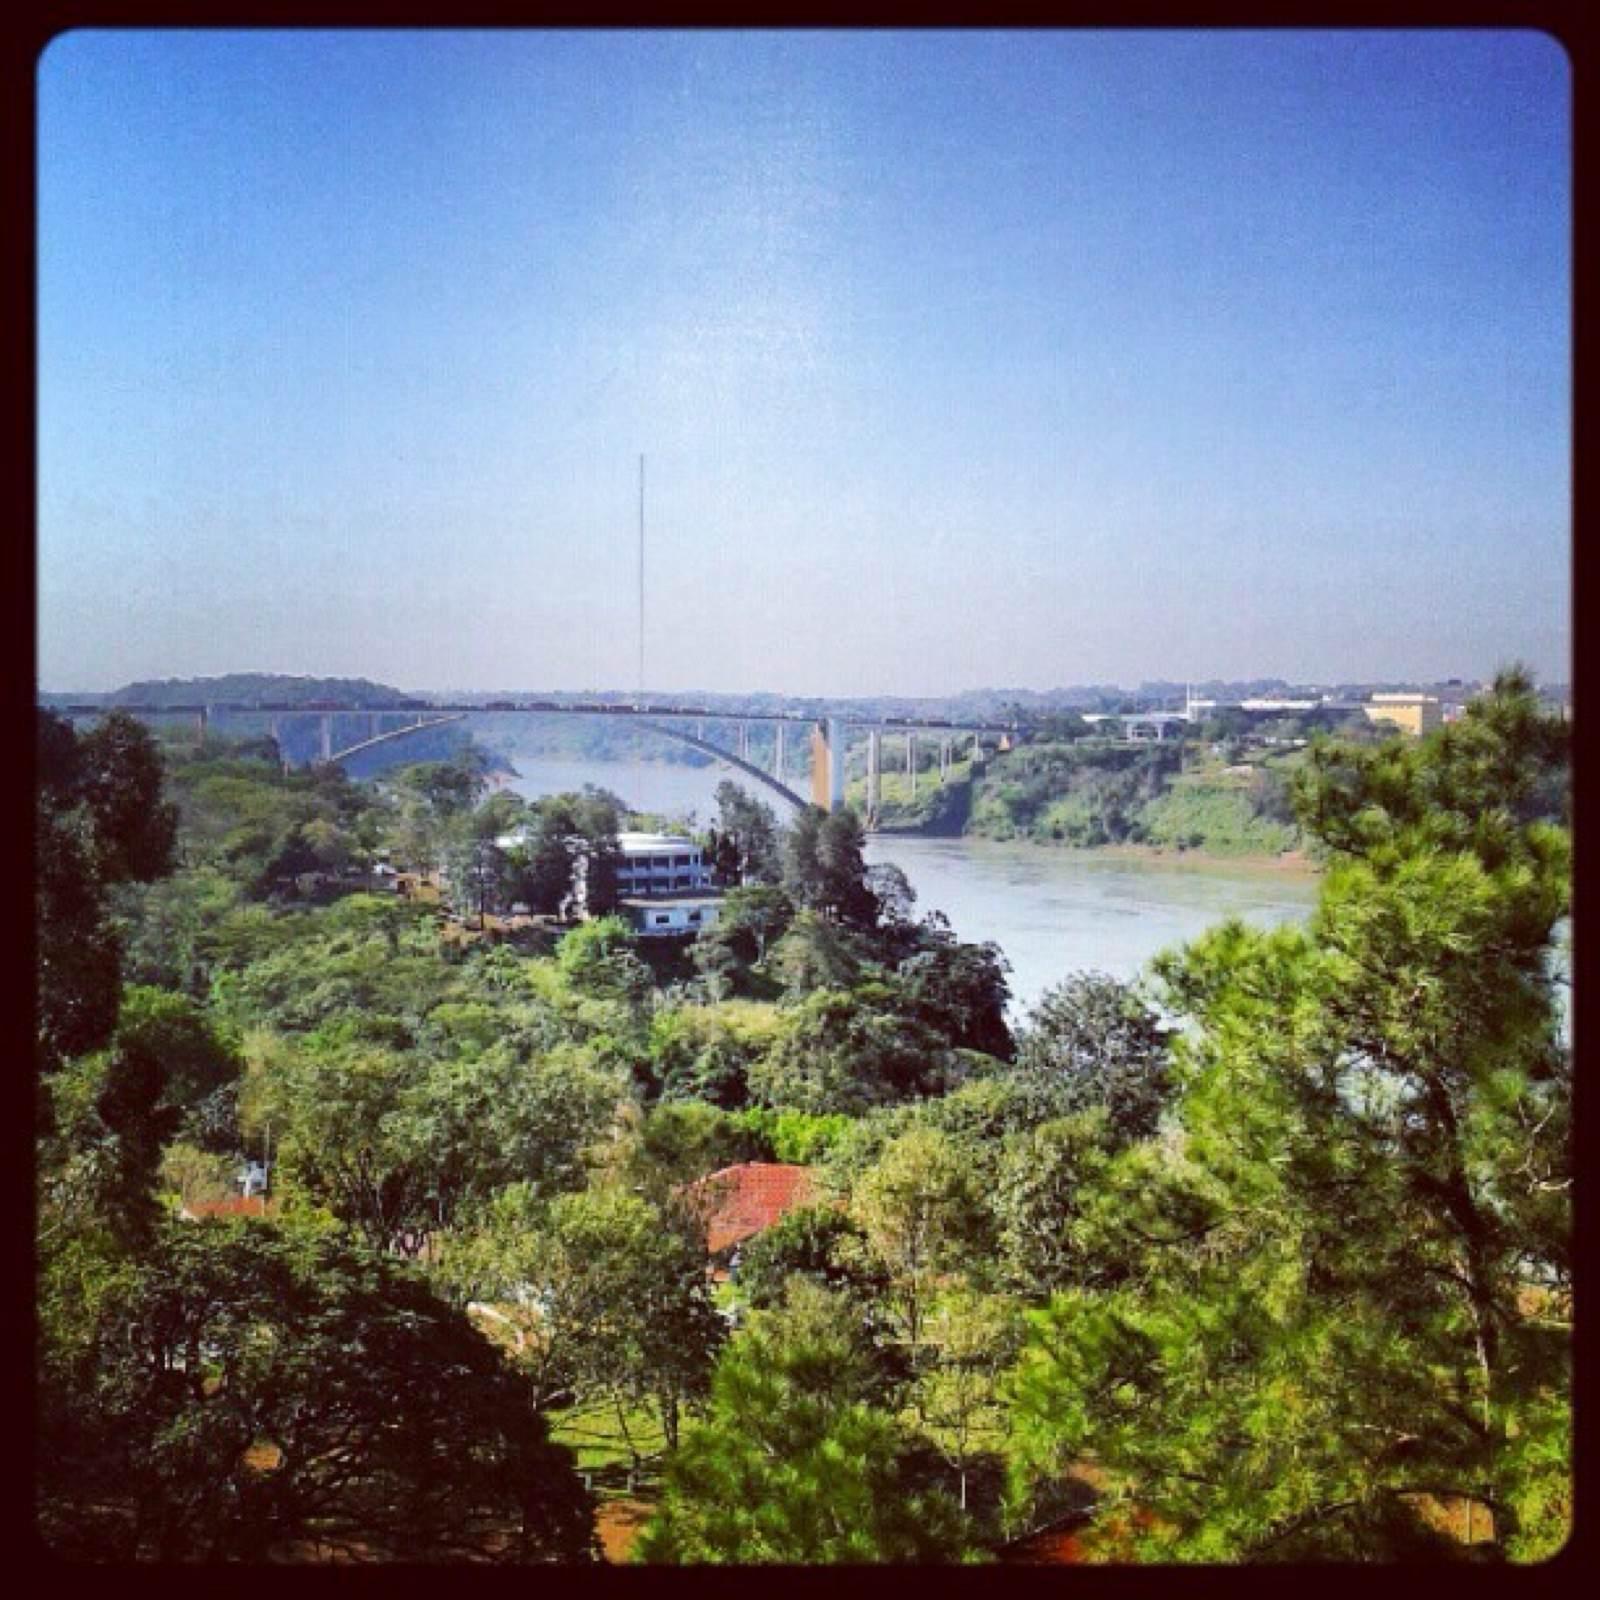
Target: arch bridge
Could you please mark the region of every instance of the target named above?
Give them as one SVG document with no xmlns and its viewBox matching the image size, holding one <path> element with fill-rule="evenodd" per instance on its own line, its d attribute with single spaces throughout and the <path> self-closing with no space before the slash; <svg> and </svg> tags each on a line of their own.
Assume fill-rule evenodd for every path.
<svg viewBox="0 0 1600 1600">
<path fill-rule="evenodd" d="M 268 717 L 271 735 L 282 746 L 282 726 L 288 719 L 315 717 L 319 725 L 319 754 L 314 764 L 336 764 L 365 751 L 479 715 L 622 717 L 641 730 L 697 749 L 743 773 L 798 810 L 810 802 L 832 812 L 843 805 L 846 748 L 853 730 L 866 733 L 867 821 L 872 826 L 880 808 L 885 735 L 894 734 L 904 738 L 904 768 L 913 798 L 917 790 L 917 739 L 938 737 L 938 783 L 945 783 L 956 760 L 956 739 L 970 737 L 973 760 L 984 759 L 983 735 L 998 736 L 998 749 L 1009 748 L 1017 732 L 1016 724 L 900 718 L 867 719 L 784 712 L 752 713 L 719 711 L 709 707 L 605 702 L 492 702 L 481 704 L 410 701 L 382 704 L 315 701 L 297 704 L 217 702 L 180 704 L 64 705 L 52 708 L 74 719 L 94 719 L 118 709 L 143 718 L 192 718 L 202 744 L 209 728 L 229 719 Z M 810 799 L 786 782 L 786 733 L 791 724 L 809 733 L 811 764 Z M 770 767 L 759 765 L 750 749 L 749 728 L 764 724 L 774 726 Z M 366 717 L 365 736 L 336 748 L 334 717 Z M 707 722 L 733 726 L 735 748 L 730 750 L 705 737 Z M 382 728 L 383 718 L 406 717 L 402 725 Z M 694 722 L 694 733 L 663 720 Z"/>
</svg>

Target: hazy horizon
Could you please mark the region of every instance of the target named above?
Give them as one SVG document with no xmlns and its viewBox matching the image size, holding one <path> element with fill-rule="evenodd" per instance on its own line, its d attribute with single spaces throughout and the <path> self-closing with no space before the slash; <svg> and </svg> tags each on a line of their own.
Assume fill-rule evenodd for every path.
<svg viewBox="0 0 1600 1600">
<path fill-rule="evenodd" d="M 1560 46 L 1536 32 L 384 32 L 97 30 L 62 35 L 39 62 L 39 684 L 100 694 L 135 680 L 271 670 L 424 685 L 633 686 L 637 671 L 638 457 L 646 455 L 646 679 L 656 691 L 938 698 L 976 689 L 1281 677 L 1292 684 L 1484 678 L 1514 659 L 1556 684 L 1570 675 L 1570 75 Z"/>
</svg>

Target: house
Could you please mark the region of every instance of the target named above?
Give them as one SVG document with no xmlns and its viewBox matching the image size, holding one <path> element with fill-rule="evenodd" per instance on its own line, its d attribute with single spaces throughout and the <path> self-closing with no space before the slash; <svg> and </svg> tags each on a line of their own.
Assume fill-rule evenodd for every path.
<svg viewBox="0 0 1600 1600">
<path fill-rule="evenodd" d="M 617 913 L 625 918 L 640 937 L 683 937 L 693 935 L 714 924 L 720 911 L 721 896 L 713 893 L 679 895 L 661 899 L 630 897 L 618 899 Z"/>
<path fill-rule="evenodd" d="M 213 1218 L 228 1218 L 244 1216 L 263 1217 L 272 1215 L 276 1209 L 275 1203 L 260 1195 L 247 1196 L 235 1196 L 220 1200 L 183 1202 L 178 1213 L 184 1220 L 197 1221 Z"/>
<path fill-rule="evenodd" d="M 711 870 L 704 861 L 701 847 L 686 836 L 623 831 L 617 835 L 619 856 L 616 867 L 618 897 L 672 895 L 709 890 L 712 886 Z"/>
<path fill-rule="evenodd" d="M 680 1191 L 705 1224 L 707 1252 L 713 1262 L 713 1276 L 724 1276 L 729 1261 L 743 1242 L 765 1231 L 789 1212 L 814 1202 L 815 1192 L 811 1168 L 793 1164 L 747 1162 L 719 1170 L 683 1187 Z"/>
</svg>

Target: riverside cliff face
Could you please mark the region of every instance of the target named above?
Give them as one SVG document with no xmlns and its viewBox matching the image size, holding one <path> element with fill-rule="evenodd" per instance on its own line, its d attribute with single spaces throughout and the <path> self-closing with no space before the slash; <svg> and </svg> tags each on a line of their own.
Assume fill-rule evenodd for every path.
<svg viewBox="0 0 1600 1600">
<path fill-rule="evenodd" d="M 1066 848 L 1309 866 L 1288 802 L 1288 774 L 1298 756 L 1269 753 L 1256 760 L 1229 765 L 1169 746 L 1137 748 L 1035 745 L 959 772 L 942 786 L 934 773 L 920 775 L 915 798 L 902 774 L 883 786 L 877 831 L 885 835 L 980 838 Z M 851 799 L 864 803 L 864 785 L 852 786 Z"/>
</svg>

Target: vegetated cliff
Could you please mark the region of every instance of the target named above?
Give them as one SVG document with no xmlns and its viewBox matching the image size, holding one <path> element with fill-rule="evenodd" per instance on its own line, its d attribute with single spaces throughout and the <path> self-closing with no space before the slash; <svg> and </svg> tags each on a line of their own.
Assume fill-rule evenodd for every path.
<svg viewBox="0 0 1600 1600">
<path fill-rule="evenodd" d="M 1272 755 L 1228 766 L 1212 754 L 1182 753 L 1176 745 L 1124 746 L 1095 743 L 1039 742 L 994 757 L 975 773 L 964 767 L 943 787 L 934 773 L 919 780 L 917 797 L 911 801 L 903 774 L 885 782 L 878 824 L 882 830 L 948 837 L 954 834 L 1085 848 L 1128 844 L 1222 856 L 1277 855 L 1302 843 L 1287 800 L 1287 766 L 1295 758 Z"/>
</svg>

